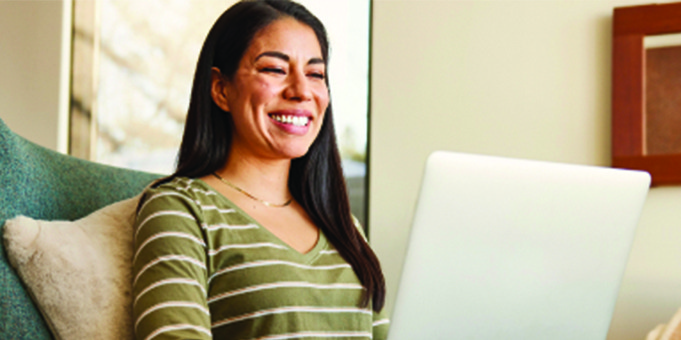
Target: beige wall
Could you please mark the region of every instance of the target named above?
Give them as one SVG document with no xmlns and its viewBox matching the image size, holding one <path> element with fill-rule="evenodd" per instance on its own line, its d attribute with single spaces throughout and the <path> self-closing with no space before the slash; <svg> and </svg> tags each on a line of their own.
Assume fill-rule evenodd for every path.
<svg viewBox="0 0 681 340">
<path fill-rule="evenodd" d="M 608 166 L 610 142 L 610 31 L 612 7 L 636 3 L 632 1 L 579 1 L 557 0 L 529 1 L 398 1 L 374 0 L 373 28 L 370 220 L 372 242 L 384 265 L 392 300 L 400 272 L 401 263 L 424 161 L 430 151 L 439 149 Z M 58 113 L 61 1 L 0 1 L 0 117 L 21 135 L 50 148 L 56 148 Z M 669 317 L 681 304 L 681 270 L 678 264 L 681 254 L 681 187 L 654 188 L 646 203 L 617 304 L 608 340 L 643 339 L 646 331 Z"/>
<path fill-rule="evenodd" d="M 53 150 L 58 150 L 59 101 L 62 34 L 62 0 L 36 1 L 9 0 L 0 2 L 0 117 L 11 129 L 30 140 Z"/>
<path fill-rule="evenodd" d="M 371 142 L 370 147 L 370 228 L 372 244 L 382 260 L 389 287 L 389 304 L 394 297 L 425 158 L 431 151 L 439 149 L 595 165 L 610 165 L 611 18 L 613 7 L 635 4 L 641 1 L 415 1 L 375 0 L 373 13 Z M 645 207 L 618 300 L 608 340 L 643 339 L 647 331 L 660 322 L 666 321 L 681 304 L 681 268 L 681 187 L 653 189 Z"/>
</svg>

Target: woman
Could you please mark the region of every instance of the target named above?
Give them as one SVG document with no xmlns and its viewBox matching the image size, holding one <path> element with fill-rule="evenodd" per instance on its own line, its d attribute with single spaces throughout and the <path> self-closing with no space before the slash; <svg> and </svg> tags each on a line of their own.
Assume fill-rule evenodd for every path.
<svg viewBox="0 0 681 340">
<path fill-rule="evenodd" d="M 135 330 L 137 339 L 207 339 L 386 338 L 387 320 L 380 313 L 384 304 L 385 286 L 379 263 L 351 216 L 333 128 L 327 78 L 328 44 L 322 23 L 303 7 L 288 0 L 241 1 L 228 9 L 216 22 L 206 38 L 198 61 L 187 119 L 176 172 L 147 191 L 140 203 L 135 231 L 134 279 L 133 283 Z"/>
</svg>

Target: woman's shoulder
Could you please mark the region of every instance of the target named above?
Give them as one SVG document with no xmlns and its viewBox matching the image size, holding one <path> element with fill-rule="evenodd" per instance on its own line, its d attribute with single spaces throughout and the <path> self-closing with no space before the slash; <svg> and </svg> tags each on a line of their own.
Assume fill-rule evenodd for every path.
<svg viewBox="0 0 681 340">
<path fill-rule="evenodd" d="M 164 209 L 174 207 L 178 209 L 189 209 L 198 208 L 204 205 L 209 204 L 216 199 L 217 193 L 200 180 L 184 177 L 175 177 L 165 182 L 148 187 L 144 192 L 141 200 L 140 213 L 146 205 L 153 210 L 157 210 L 162 207 Z"/>
<path fill-rule="evenodd" d="M 168 181 L 148 187 L 144 193 L 145 198 L 161 194 L 169 196 L 174 196 L 180 198 L 185 198 L 194 201 L 204 201 L 214 199 L 217 193 L 200 180 L 184 177 L 174 177 Z"/>
<path fill-rule="evenodd" d="M 141 215 L 154 213 L 154 212 L 171 210 L 182 211 L 210 220 L 223 220 L 226 222 L 242 222 L 250 218 L 233 203 L 216 191 L 205 182 L 200 179 L 181 177 L 175 177 L 170 180 L 157 185 L 153 185 L 145 190 L 138 211 Z"/>
</svg>

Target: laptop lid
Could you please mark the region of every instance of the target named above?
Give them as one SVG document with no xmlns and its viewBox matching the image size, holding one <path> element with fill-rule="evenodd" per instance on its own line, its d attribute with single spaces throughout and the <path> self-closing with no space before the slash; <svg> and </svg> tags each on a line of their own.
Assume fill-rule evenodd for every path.
<svg viewBox="0 0 681 340">
<path fill-rule="evenodd" d="M 605 339 L 636 227 L 650 183 L 650 176 L 644 172 L 437 151 L 432 154 L 427 162 L 391 323 L 388 340 L 441 339 L 552 339 L 579 340 Z"/>
</svg>

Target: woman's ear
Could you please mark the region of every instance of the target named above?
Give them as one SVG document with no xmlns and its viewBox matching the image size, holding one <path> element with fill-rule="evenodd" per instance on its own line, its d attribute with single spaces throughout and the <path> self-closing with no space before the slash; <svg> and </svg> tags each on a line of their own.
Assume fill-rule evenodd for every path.
<svg viewBox="0 0 681 340">
<path fill-rule="evenodd" d="M 223 76 L 218 68 L 212 66 L 211 73 L 211 95 L 216 105 L 226 112 L 230 111 L 227 98 L 227 80 Z"/>
</svg>

